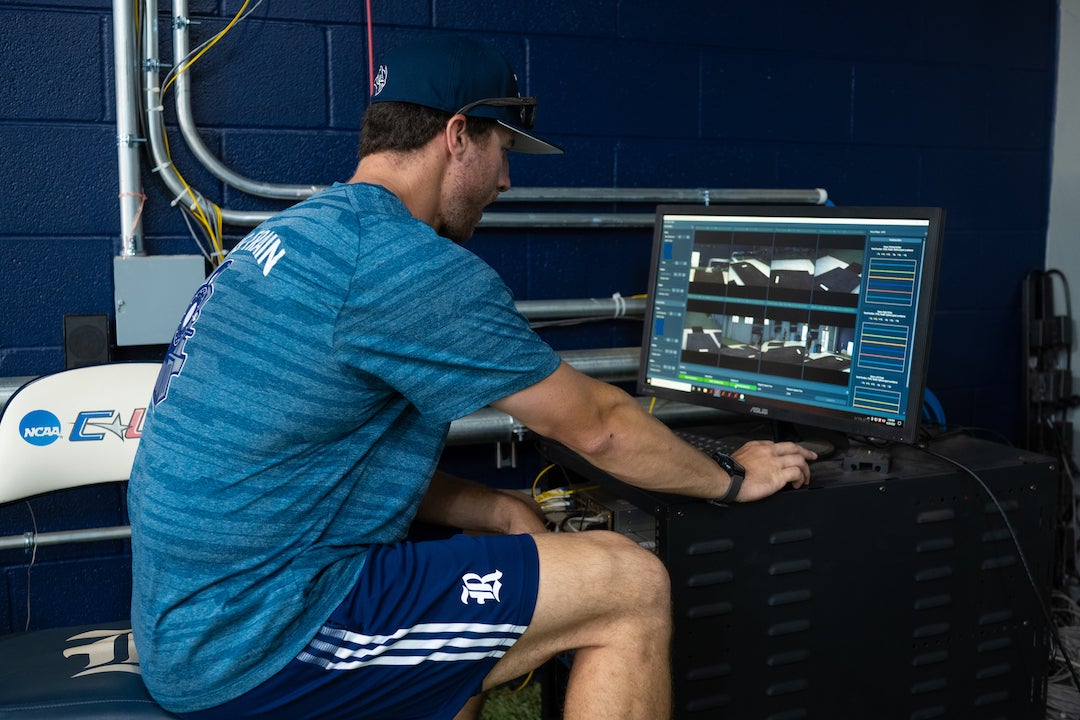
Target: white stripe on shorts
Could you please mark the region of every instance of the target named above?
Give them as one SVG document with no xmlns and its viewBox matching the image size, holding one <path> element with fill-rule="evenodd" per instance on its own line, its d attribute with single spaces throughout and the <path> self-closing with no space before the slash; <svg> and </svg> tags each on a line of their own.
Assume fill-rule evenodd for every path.
<svg viewBox="0 0 1080 720">
<path fill-rule="evenodd" d="M 500 658 L 528 627 L 509 624 L 459 623 L 422 623 L 409 628 L 402 628 L 389 635 L 365 635 L 338 628 L 324 627 L 306 649 L 297 656 L 298 660 L 320 666 L 328 670 L 352 670 L 366 666 L 387 665 L 408 666 L 427 661 L 441 662 L 474 661 L 490 657 Z"/>
</svg>

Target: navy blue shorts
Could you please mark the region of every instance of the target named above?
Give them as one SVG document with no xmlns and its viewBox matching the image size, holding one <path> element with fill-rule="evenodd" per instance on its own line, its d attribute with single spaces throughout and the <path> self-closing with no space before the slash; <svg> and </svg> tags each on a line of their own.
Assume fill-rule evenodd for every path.
<svg viewBox="0 0 1080 720">
<path fill-rule="evenodd" d="M 432 720 L 452 719 L 470 697 L 480 692 L 484 678 L 531 622 L 538 590 L 539 562 L 534 540 L 529 535 L 472 537 L 459 535 L 447 540 L 374 547 L 369 554 L 357 585 L 336 610 L 308 646 L 278 674 L 245 695 L 212 709 L 180 715 L 191 720 L 231 720 L 235 718 L 282 718 Z"/>
</svg>

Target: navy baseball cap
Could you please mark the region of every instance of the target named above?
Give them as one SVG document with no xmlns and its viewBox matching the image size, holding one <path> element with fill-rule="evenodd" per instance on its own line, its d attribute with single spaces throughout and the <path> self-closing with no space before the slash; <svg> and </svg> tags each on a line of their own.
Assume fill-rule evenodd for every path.
<svg viewBox="0 0 1080 720">
<path fill-rule="evenodd" d="M 393 49 L 385 55 L 378 68 L 370 102 L 405 102 L 471 117 L 484 117 L 494 119 L 513 133 L 515 138 L 512 150 L 532 154 L 562 154 L 562 149 L 530 133 L 535 115 L 537 102 L 535 97 L 521 97 L 512 68 L 500 53 L 487 45 L 463 37 L 439 36 Z"/>
</svg>

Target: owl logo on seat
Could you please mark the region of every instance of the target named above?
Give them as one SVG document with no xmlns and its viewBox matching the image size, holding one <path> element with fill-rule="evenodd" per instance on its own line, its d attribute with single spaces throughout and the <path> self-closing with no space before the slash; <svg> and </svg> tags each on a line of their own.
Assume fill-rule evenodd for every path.
<svg viewBox="0 0 1080 720">
<path fill-rule="evenodd" d="M 73 678 L 108 672 L 119 672 L 141 674 L 138 656 L 130 628 L 118 630 L 94 630 L 74 635 L 66 640 L 70 643 L 76 641 L 92 641 L 64 649 L 63 654 L 67 659 L 77 655 L 86 655 L 86 668 L 72 676 Z"/>
</svg>

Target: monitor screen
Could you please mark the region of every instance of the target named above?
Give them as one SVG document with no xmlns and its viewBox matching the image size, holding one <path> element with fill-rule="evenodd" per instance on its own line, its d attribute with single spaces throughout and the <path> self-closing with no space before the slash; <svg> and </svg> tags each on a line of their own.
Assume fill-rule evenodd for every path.
<svg viewBox="0 0 1080 720">
<path fill-rule="evenodd" d="M 825 207 L 821 206 L 665 206 L 658 206 L 638 390 L 643 394 L 714 407 L 768 419 L 894 441 L 913 442 L 917 430 L 928 358 L 932 313 L 940 255 L 943 212 L 940 208 Z"/>
</svg>

